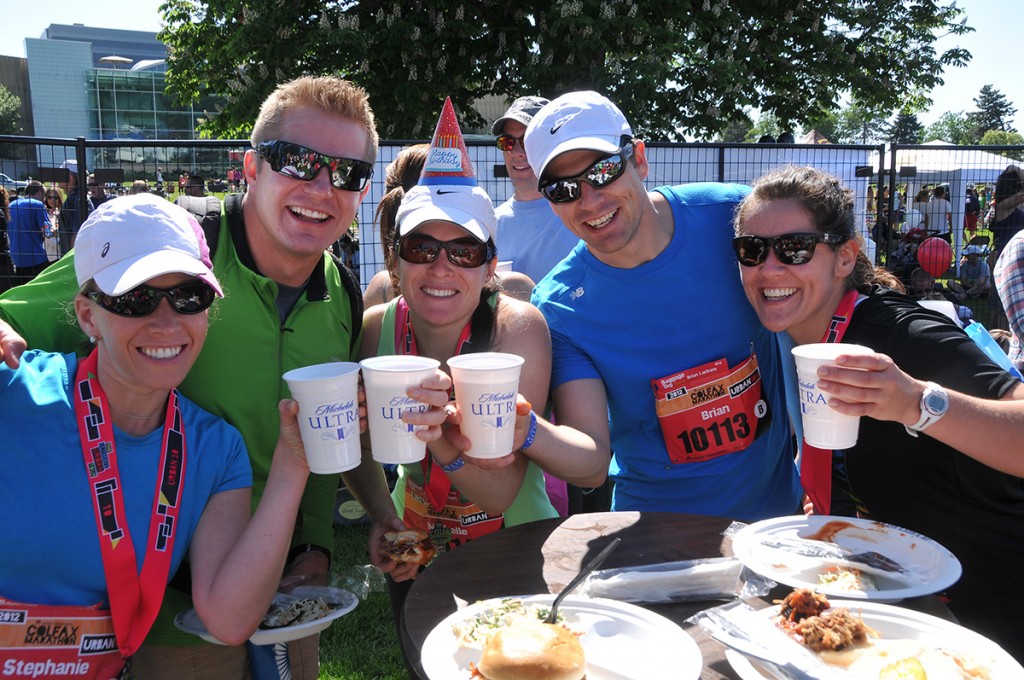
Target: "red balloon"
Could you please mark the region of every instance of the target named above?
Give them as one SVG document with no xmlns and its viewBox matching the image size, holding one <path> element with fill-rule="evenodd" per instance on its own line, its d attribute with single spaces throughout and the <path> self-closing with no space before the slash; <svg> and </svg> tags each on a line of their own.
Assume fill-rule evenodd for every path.
<svg viewBox="0 0 1024 680">
<path fill-rule="evenodd" d="M 932 236 L 921 243 L 917 251 L 917 257 L 919 265 L 932 276 L 938 278 L 948 271 L 952 263 L 952 247 L 946 240 Z"/>
</svg>

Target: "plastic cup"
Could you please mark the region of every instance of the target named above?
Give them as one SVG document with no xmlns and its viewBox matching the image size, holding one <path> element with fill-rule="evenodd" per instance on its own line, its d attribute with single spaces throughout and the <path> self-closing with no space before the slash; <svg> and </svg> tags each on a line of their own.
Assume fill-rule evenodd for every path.
<svg viewBox="0 0 1024 680">
<path fill-rule="evenodd" d="M 376 462 L 391 464 L 404 464 L 415 463 L 423 459 L 426 454 L 426 443 L 416 437 L 416 432 L 424 427 L 406 423 L 400 417 L 407 412 L 424 412 L 430 409 L 429 405 L 410 399 L 406 393 L 409 387 L 418 386 L 426 379 L 433 376 L 441 362 L 425 357 L 396 355 L 369 358 L 362 361 L 364 387 L 366 396 L 372 456 Z"/>
<path fill-rule="evenodd" d="M 808 444 L 823 449 L 844 449 L 854 446 L 857 441 L 860 417 L 847 415 L 837 412 L 827 404 L 828 397 L 816 385 L 819 379 L 817 373 L 819 367 L 825 365 L 835 365 L 835 358 L 841 354 L 870 354 L 873 350 L 862 345 L 843 343 L 815 343 L 797 346 L 791 349 L 796 361 L 804 437 Z"/>
<path fill-rule="evenodd" d="M 456 401 L 462 415 L 460 430 L 473 444 L 466 454 L 478 458 L 499 458 L 512 452 L 517 397 L 521 368 L 525 360 L 518 355 L 492 352 L 485 352 L 452 357 L 447 361 L 454 384 Z"/>
<path fill-rule="evenodd" d="M 358 402 L 358 386 L 359 364 L 350 362 L 333 362 L 289 370 L 283 377 L 299 407 L 298 420 L 302 439 L 311 472 L 321 474 L 340 473 L 357 467 L 361 461 Z"/>
</svg>

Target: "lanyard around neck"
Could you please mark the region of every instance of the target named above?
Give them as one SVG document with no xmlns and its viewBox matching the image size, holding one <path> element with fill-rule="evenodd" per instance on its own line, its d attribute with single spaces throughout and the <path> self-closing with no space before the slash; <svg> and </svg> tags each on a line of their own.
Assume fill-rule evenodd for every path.
<svg viewBox="0 0 1024 680">
<path fill-rule="evenodd" d="M 127 658 L 138 649 L 151 627 L 161 606 L 169 574 L 180 507 L 186 460 L 185 436 L 177 391 L 170 390 L 164 423 L 158 481 L 149 526 L 148 537 L 141 575 L 138 571 L 134 547 L 130 535 L 123 490 L 123 483 L 118 470 L 112 416 L 107 398 L 97 378 L 97 349 L 79 363 L 74 382 L 74 406 L 85 465 L 92 493 L 99 540 L 116 639 L 122 655 Z"/>
</svg>

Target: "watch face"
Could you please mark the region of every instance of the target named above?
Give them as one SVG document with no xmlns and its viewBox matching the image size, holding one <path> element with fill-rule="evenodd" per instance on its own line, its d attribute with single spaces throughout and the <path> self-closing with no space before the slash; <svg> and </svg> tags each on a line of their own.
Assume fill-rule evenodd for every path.
<svg viewBox="0 0 1024 680">
<path fill-rule="evenodd" d="M 944 414 L 948 407 L 948 398 L 945 393 L 932 391 L 928 394 L 924 401 L 924 407 L 931 415 L 939 415 Z"/>
</svg>

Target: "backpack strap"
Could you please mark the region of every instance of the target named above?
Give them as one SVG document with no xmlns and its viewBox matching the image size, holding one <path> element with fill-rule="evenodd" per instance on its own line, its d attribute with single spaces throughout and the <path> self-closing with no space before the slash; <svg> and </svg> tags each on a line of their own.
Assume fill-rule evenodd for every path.
<svg viewBox="0 0 1024 680">
<path fill-rule="evenodd" d="M 356 357 L 358 352 L 364 309 L 361 287 L 357 278 L 353 271 L 349 268 L 336 256 L 332 252 L 327 251 L 338 271 L 340 278 L 350 302 L 352 313 L 352 331 L 350 339 L 350 357 Z"/>
<path fill-rule="evenodd" d="M 358 353 L 364 307 L 360 284 L 354 273 L 332 253 L 328 253 L 335 265 L 349 301 L 352 312 L 350 346 L 350 356 L 354 356 Z M 209 210 L 201 215 L 194 213 L 199 221 L 205 235 L 212 259 L 216 251 L 220 234 L 221 213 L 219 203 L 216 211 Z M 242 214 L 242 193 L 233 193 L 226 196 L 224 200 L 224 212 L 227 218 L 230 233 L 245 229 Z"/>
</svg>

